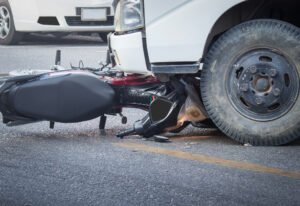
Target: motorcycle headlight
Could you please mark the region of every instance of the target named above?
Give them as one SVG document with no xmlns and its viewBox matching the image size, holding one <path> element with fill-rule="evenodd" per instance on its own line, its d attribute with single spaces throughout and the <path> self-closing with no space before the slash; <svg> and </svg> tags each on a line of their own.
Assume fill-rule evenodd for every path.
<svg viewBox="0 0 300 206">
<path fill-rule="evenodd" d="M 115 24 L 116 32 L 124 32 L 139 29 L 144 27 L 144 21 L 143 4 L 142 0 L 120 0 L 120 1 L 117 6 L 115 16 Z"/>
</svg>

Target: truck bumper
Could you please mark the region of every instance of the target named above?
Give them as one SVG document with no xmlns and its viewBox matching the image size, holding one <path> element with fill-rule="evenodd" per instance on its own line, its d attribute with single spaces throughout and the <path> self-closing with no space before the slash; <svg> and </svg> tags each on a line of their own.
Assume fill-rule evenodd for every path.
<svg viewBox="0 0 300 206">
<path fill-rule="evenodd" d="M 110 37 L 110 49 L 113 57 L 116 64 L 117 68 L 127 73 L 129 73 L 151 74 L 151 73 L 147 68 L 143 42 L 142 32 L 137 32 L 133 33 L 121 35 L 113 34 Z"/>
</svg>

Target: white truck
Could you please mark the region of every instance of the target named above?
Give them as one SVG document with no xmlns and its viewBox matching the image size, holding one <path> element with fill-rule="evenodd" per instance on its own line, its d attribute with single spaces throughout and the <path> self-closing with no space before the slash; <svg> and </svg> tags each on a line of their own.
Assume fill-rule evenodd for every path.
<svg viewBox="0 0 300 206">
<path fill-rule="evenodd" d="M 300 110 L 299 87 L 300 59 L 300 16 L 299 12 L 300 2 L 291 0 L 163 0 L 122 0 L 114 2 L 116 9 L 115 20 L 116 32 L 110 36 L 110 49 L 113 55 L 113 60 L 118 68 L 128 73 L 134 73 L 151 74 L 166 82 L 170 76 L 180 77 L 188 75 L 200 80 L 199 94 L 209 116 L 220 130 L 235 140 L 244 143 L 250 143 L 254 145 L 275 145 L 284 144 L 296 139 L 300 136 Z"/>
</svg>

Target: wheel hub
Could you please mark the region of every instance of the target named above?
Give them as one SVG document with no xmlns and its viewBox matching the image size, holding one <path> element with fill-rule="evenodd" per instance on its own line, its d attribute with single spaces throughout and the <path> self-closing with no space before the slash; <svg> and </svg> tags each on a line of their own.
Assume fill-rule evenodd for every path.
<svg viewBox="0 0 300 206">
<path fill-rule="evenodd" d="M 299 84 L 298 73 L 294 66 L 287 61 L 282 55 L 269 50 L 257 50 L 248 53 L 241 57 L 234 65 L 234 69 L 230 73 L 229 82 L 227 87 L 227 91 L 236 110 L 248 118 L 262 121 L 266 121 L 278 118 L 290 110 L 298 96 Z"/>
<path fill-rule="evenodd" d="M 265 91 L 269 90 L 270 87 L 269 80 L 268 78 L 260 77 L 256 80 L 254 87 L 255 88 L 257 92 L 267 92 Z"/>
<path fill-rule="evenodd" d="M 267 108 L 271 106 L 279 101 L 279 97 L 280 91 L 283 86 L 283 82 L 280 80 L 280 76 L 276 77 L 272 74 L 276 71 L 277 74 L 277 69 L 265 63 L 259 63 L 252 66 L 246 70 L 242 78 L 238 80 L 239 85 L 248 85 L 243 87 L 249 88 L 249 90 L 240 89 L 240 94 L 245 102 L 249 103 L 254 106 L 263 104 Z"/>
</svg>

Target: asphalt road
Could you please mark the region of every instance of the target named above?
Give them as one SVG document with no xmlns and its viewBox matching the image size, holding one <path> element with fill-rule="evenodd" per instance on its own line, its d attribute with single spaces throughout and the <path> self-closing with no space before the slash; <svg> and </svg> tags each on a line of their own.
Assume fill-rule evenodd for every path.
<svg viewBox="0 0 300 206">
<path fill-rule="evenodd" d="M 62 66 L 66 67 L 70 67 L 70 63 L 71 65 L 78 66 L 80 60 L 84 61 L 85 66 L 98 67 L 100 61 L 105 61 L 106 57 L 106 45 L 101 41 L 100 37 L 92 37 L 70 36 L 57 40 L 56 38 L 49 36 L 36 35 L 34 36 L 30 36 L 26 38 L 26 41 L 21 42 L 20 45 L 14 46 L 0 46 L 0 73 L 7 72 L 12 70 L 29 69 L 49 69 L 55 62 L 55 56 L 56 50 L 60 49 L 62 52 Z"/>
<path fill-rule="evenodd" d="M 38 206 L 49 205 L 182 205 L 300 205 L 300 140 L 283 147 L 260 147 L 242 146 L 225 137 L 216 130 L 208 130 L 188 128 L 182 133 L 175 136 L 170 135 L 171 143 L 158 143 L 151 140 L 143 140 L 134 136 L 121 140 L 114 137 L 117 132 L 127 128 L 136 120 L 142 117 L 144 113 L 138 110 L 126 109 L 124 113 L 129 119 L 128 125 L 122 125 L 119 117 L 109 117 L 107 125 L 107 129 L 105 133 L 98 131 L 98 119 L 78 124 L 57 124 L 55 130 L 51 130 L 47 122 L 10 128 L 0 124 L 0 205 L 34 205 Z M 81 58 L 87 66 L 97 66 L 97 62 L 105 59 L 105 46 L 99 39 L 76 36 L 61 40 L 42 37 L 28 39 L 20 45 L 10 47 L 0 46 L 0 72 L 6 72 L 16 69 L 47 69 L 54 61 L 55 49 L 61 49 L 63 53 L 63 65 L 68 66 L 70 62 L 76 63 Z"/>
</svg>

